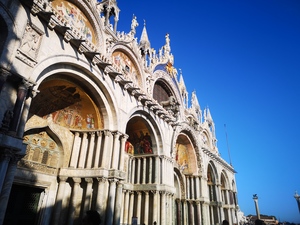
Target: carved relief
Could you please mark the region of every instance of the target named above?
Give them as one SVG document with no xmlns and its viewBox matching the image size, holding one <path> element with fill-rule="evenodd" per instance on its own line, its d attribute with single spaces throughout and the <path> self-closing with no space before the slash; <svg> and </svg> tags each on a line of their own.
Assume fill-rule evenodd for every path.
<svg viewBox="0 0 300 225">
<path fill-rule="evenodd" d="M 27 23 L 21 42 L 21 44 L 17 52 L 17 56 L 15 56 L 28 65 L 32 67 L 36 65 L 38 61 L 36 61 L 39 48 L 40 47 L 41 39 L 43 32 L 35 26 L 33 24 Z"/>
</svg>

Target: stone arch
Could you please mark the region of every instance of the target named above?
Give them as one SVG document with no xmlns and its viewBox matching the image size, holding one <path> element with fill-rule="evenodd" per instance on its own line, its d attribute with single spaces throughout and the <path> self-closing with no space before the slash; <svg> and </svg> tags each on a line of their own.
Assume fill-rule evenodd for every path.
<svg viewBox="0 0 300 225">
<path fill-rule="evenodd" d="M 103 120 L 103 129 L 116 129 L 117 125 L 116 103 L 114 97 L 111 93 L 113 92 L 107 84 L 100 79 L 95 70 L 93 75 L 87 68 L 86 64 L 80 61 L 77 61 L 77 65 L 74 59 L 75 58 L 62 56 L 63 57 L 57 57 L 57 64 L 50 64 L 53 62 L 52 59 L 45 60 L 45 61 L 38 65 L 31 78 L 33 80 L 36 82 L 35 91 L 39 93 L 39 88 L 42 84 L 45 81 L 53 79 L 63 79 L 68 80 L 80 86 L 84 92 L 86 92 L 89 97 L 95 103 L 95 107 L 101 112 Z"/>
<path fill-rule="evenodd" d="M 177 199 L 185 199 L 186 193 L 186 188 L 185 179 L 182 174 L 178 168 L 174 168 L 174 185 L 175 189 L 176 189 L 174 198 Z"/>
<path fill-rule="evenodd" d="M 165 71 L 161 70 L 156 70 L 158 71 L 155 71 L 152 77 L 153 79 L 152 95 L 154 95 L 155 84 L 158 82 L 162 82 L 169 90 L 169 94 L 172 94 L 181 105 L 182 103 L 182 99 L 180 93 L 179 88 L 175 79 L 174 78 L 172 79 Z"/>
<path fill-rule="evenodd" d="M 217 170 L 215 166 L 213 161 L 210 161 L 208 165 L 207 166 L 207 182 L 209 183 L 211 182 L 213 184 L 217 184 L 218 182 L 218 178 L 219 180 Z M 211 179 L 210 180 L 208 176 L 210 176 Z"/>
<path fill-rule="evenodd" d="M 171 155 L 174 160 L 176 159 L 176 148 L 177 140 L 179 135 L 183 134 L 187 136 L 190 142 L 191 146 L 193 146 L 193 153 L 195 156 L 196 161 L 195 162 L 196 169 L 195 174 L 201 175 L 204 171 L 205 170 L 203 166 L 204 164 L 201 149 L 197 140 L 197 135 L 194 130 L 190 129 L 192 128 L 186 124 L 179 124 L 182 126 L 177 126 L 174 131 L 174 133 L 171 147 L 170 152 Z"/>
<path fill-rule="evenodd" d="M 143 111 L 137 110 L 130 117 L 127 123 L 126 128 L 126 133 L 128 137 L 127 141 L 132 145 L 126 147 L 130 147 L 130 149 L 126 149 L 127 153 L 135 155 L 138 154 L 159 154 L 162 141 L 160 137 L 158 128 L 155 124 L 154 119 L 150 115 Z"/>
<path fill-rule="evenodd" d="M 22 35 L 22 30 L 17 28 L 18 26 L 18 21 L 13 21 L 13 19 L 10 14 L 8 14 L 6 10 L 0 6 L 0 23 L 1 31 L 0 50 L 1 48 L 0 57 L 2 61 L 3 59 L 2 65 L 6 65 L 4 64 L 11 65 L 11 61 L 14 60 L 15 56 L 15 49 L 13 49 L 18 47 L 18 42 L 20 42 Z M 16 46 L 13 48 L 6 48 L 3 46 L 10 44 L 10 46 Z M 14 43 L 7 43 L 8 39 L 11 42 L 16 42 Z"/>
<path fill-rule="evenodd" d="M 114 65 L 119 72 L 123 74 L 126 78 L 127 79 L 133 82 L 140 87 L 144 88 L 145 84 L 145 79 L 142 74 L 142 68 L 139 66 L 142 65 L 138 62 L 137 57 L 132 51 L 132 50 L 123 45 L 119 44 L 117 44 L 112 48 L 111 59 L 114 63 Z"/>
<path fill-rule="evenodd" d="M 175 149 L 175 161 L 177 162 L 179 169 L 182 173 L 191 174 L 197 174 L 197 160 L 194 147 L 192 142 L 188 134 L 184 132 L 181 132 L 177 137 Z"/>
<path fill-rule="evenodd" d="M 69 129 L 62 127 L 56 124 L 49 118 L 45 120 L 37 116 L 33 116 L 27 121 L 24 132 L 24 143 L 28 144 L 25 158 L 30 160 L 31 149 L 30 148 L 34 146 L 35 149 L 39 148 L 41 153 L 47 152 L 57 158 L 58 162 L 56 168 L 67 167 L 69 163 L 69 160 L 71 152 L 73 140 L 74 135 Z M 54 167 L 53 165 L 51 166 L 52 161 L 50 161 L 46 164 L 51 167 Z M 52 156 L 50 160 L 54 159 L 52 158 Z"/>
</svg>

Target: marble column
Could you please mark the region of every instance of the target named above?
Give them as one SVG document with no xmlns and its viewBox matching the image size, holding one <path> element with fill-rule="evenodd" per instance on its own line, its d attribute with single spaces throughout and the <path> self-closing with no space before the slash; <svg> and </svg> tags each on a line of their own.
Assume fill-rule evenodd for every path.
<svg viewBox="0 0 300 225">
<path fill-rule="evenodd" d="M 151 157 L 149 157 L 149 173 L 148 177 L 149 175 L 148 182 L 146 182 L 150 184 L 153 183 L 152 175 L 153 173 L 153 167 L 152 162 L 153 164 L 153 158 Z"/>
<path fill-rule="evenodd" d="M 79 132 L 75 132 L 73 143 L 72 153 L 70 162 L 70 167 L 73 168 L 77 168 L 77 164 L 79 156 L 79 152 L 81 143 L 81 140 Z"/>
<path fill-rule="evenodd" d="M 189 225 L 194 225 L 194 208 L 193 201 L 190 200 L 188 204 L 189 204 Z"/>
<path fill-rule="evenodd" d="M 128 220 L 129 218 L 129 223 L 127 224 L 131 224 L 132 223 L 132 219 L 134 211 L 134 193 L 132 190 L 130 193 L 130 198 L 129 211 L 128 218 L 129 216 Z"/>
<path fill-rule="evenodd" d="M 181 201 L 180 199 L 176 199 L 175 201 L 176 207 L 176 222 L 175 224 L 179 225 L 183 224 L 181 222 L 181 216 L 182 212 L 181 207 Z"/>
<path fill-rule="evenodd" d="M 119 158 L 120 152 L 120 142 L 119 138 L 120 134 L 119 132 L 113 132 L 113 148 L 112 159 L 112 163 L 111 168 L 116 169 L 118 169 Z"/>
<path fill-rule="evenodd" d="M 53 220 L 52 218 L 53 224 L 60 224 L 59 222 L 60 216 L 61 218 L 61 213 L 63 209 L 62 205 L 63 203 L 64 195 L 65 191 L 66 183 L 68 177 L 62 176 L 60 177 L 59 178 L 59 184 L 56 199 L 55 209 L 53 215 Z"/>
<path fill-rule="evenodd" d="M 135 184 L 136 183 L 135 180 L 135 173 L 136 167 L 135 169 L 136 163 L 137 158 L 136 160 L 136 158 L 132 158 L 131 163 L 132 163 L 131 168 L 132 168 L 131 171 L 131 175 L 130 173 L 131 177 L 131 183 Z"/>
<path fill-rule="evenodd" d="M 85 178 L 85 180 L 87 183 L 86 189 L 86 193 L 84 203 L 84 212 L 85 212 L 91 209 L 92 196 L 93 192 L 92 188 L 93 184 L 93 178 Z"/>
<path fill-rule="evenodd" d="M 101 146 L 102 142 L 102 131 L 98 131 L 96 132 L 97 136 L 96 147 L 95 151 L 95 155 L 93 168 L 98 168 L 101 162 L 100 161 Z"/>
<path fill-rule="evenodd" d="M 128 223 L 129 225 L 128 215 L 129 217 L 129 210 L 128 212 L 129 206 L 129 201 L 130 193 L 131 192 L 127 191 L 125 193 L 125 198 L 123 210 L 123 224 L 127 225 Z"/>
<path fill-rule="evenodd" d="M 161 164 L 161 168 L 160 172 L 161 176 L 161 182 L 160 180 L 161 184 L 165 184 L 165 168 L 166 164 L 165 166 L 166 162 L 164 156 L 160 156 Z"/>
<path fill-rule="evenodd" d="M 1 150 L 0 157 L 0 174 L 3 176 L 0 176 L 0 194 L 2 193 L 2 189 L 7 171 L 8 167 L 11 157 L 13 157 L 12 151 L 7 149 L 3 149 L 5 150 Z"/>
<path fill-rule="evenodd" d="M 194 178 L 192 175 L 190 178 L 191 191 L 191 195 L 190 198 L 193 199 L 195 199 L 194 189 L 195 191 L 194 186 Z"/>
<path fill-rule="evenodd" d="M 6 210 L 10 194 L 11 189 L 13 182 L 16 170 L 17 170 L 17 162 L 24 156 L 18 155 L 12 155 L 10 158 L 10 159 L 7 170 L 6 175 L 3 174 L 5 177 L 2 187 L 0 197 L 0 203 L 1 201 L 0 208 L 0 224 L 2 224 L 4 220 Z"/>
<path fill-rule="evenodd" d="M 191 198 L 190 197 L 190 177 L 188 176 L 186 176 L 186 191 L 187 199 Z"/>
<path fill-rule="evenodd" d="M 12 75 L 11 74 L 9 71 L 4 69 L 5 68 L 0 68 L 0 94 L 1 92 L 3 87 L 6 82 L 8 76 Z"/>
<path fill-rule="evenodd" d="M 123 186 L 122 182 L 119 182 L 118 180 L 117 185 L 116 198 L 115 203 L 114 216 L 113 225 L 119 225 L 121 220 L 121 213 L 123 202 Z"/>
<path fill-rule="evenodd" d="M 106 193 L 107 195 L 106 189 L 106 185 L 107 179 L 102 177 L 98 178 L 97 177 L 98 185 L 97 196 L 96 209 L 99 213 L 101 217 L 102 223 L 104 223 L 105 219 L 106 200 L 107 198 Z"/>
<path fill-rule="evenodd" d="M 104 135 L 104 140 L 103 155 L 101 164 L 101 168 L 104 168 L 109 169 L 111 164 L 111 150 L 112 152 L 111 145 L 111 140 L 110 140 L 112 133 L 111 135 L 111 131 L 107 130 L 105 130 L 103 131 Z"/>
<path fill-rule="evenodd" d="M 142 177 L 142 184 L 145 184 L 146 182 L 146 170 L 147 158 L 146 157 L 142 157 L 143 162 Z"/>
<path fill-rule="evenodd" d="M 145 193 L 145 202 L 144 206 L 145 204 L 144 213 L 144 224 L 147 225 L 149 224 L 149 192 L 147 191 L 143 192 Z"/>
<path fill-rule="evenodd" d="M 71 200 L 70 213 L 68 221 L 68 225 L 72 225 L 77 223 L 79 219 L 80 208 L 81 204 L 81 197 L 82 197 L 80 193 L 80 188 L 81 178 L 73 178 L 74 183 L 73 192 L 72 190 Z"/>
<path fill-rule="evenodd" d="M 141 158 L 137 158 L 136 161 L 137 159 L 137 169 L 136 167 L 137 175 L 137 180 L 136 178 L 137 182 L 135 183 L 140 184 L 141 182 L 141 175 L 142 171 L 141 166 Z"/>
<path fill-rule="evenodd" d="M 201 208 L 201 206 L 200 201 L 196 201 L 196 208 L 197 216 L 196 225 L 201 225 L 202 223 Z"/>
<path fill-rule="evenodd" d="M 17 96 L 13 111 L 13 117 L 10 125 L 10 129 L 9 130 L 13 132 L 17 132 L 18 128 L 21 118 L 23 110 L 25 100 L 27 96 L 28 88 L 32 85 L 28 82 L 29 81 L 23 80 L 21 84 L 20 83 L 17 92 Z"/>
<path fill-rule="evenodd" d="M 160 168 L 161 166 L 160 161 L 160 157 L 158 156 L 156 156 L 155 161 L 155 174 L 154 183 L 159 184 L 160 184 L 160 174 L 161 176 L 160 172 Z"/>
<path fill-rule="evenodd" d="M 125 148 L 125 144 L 128 137 L 128 135 L 123 135 L 121 136 L 121 140 L 120 155 L 119 166 L 119 170 L 123 171 L 124 169 L 124 160 Z"/>
<path fill-rule="evenodd" d="M 159 207 L 158 202 L 158 195 L 159 195 L 158 191 L 151 191 L 153 194 L 153 222 L 155 222 L 156 221 L 159 225 L 158 216 Z"/>
<path fill-rule="evenodd" d="M 95 146 L 95 132 L 90 132 L 89 135 L 90 133 L 89 144 L 88 148 L 88 152 L 87 156 L 88 155 L 87 159 L 86 168 L 92 168 L 93 159 Z"/>
<path fill-rule="evenodd" d="M 142 204 L 141 206 L 142 202 L 142 192 L 138 191 L 137 194 L 138 195 L 137 198 L 137 214 L 136 212 L 137 220 L 138 222 L 136 223 L 140 224 L 141 218 L 141 210 L 142 210 L 141 208 Z"/>
<path fill-rule="evenodd" d="M 117 180 L 115 179 L 109 179 L 109 191 L 108 202 L 108 206 L 106 210 L 106 225 L 111 225 L 113 224 L 114 212 L 115 205 L 116 191 L 116 184 Z"/>
<path fill-rule="evenodd" d="M 88 135 L 86 132 L 84 133 L 83 134 L 80 150 L 80 154 L 79 159 L 78 168 L 85 168 L 86 160 L 87 151 L 88 143 Z"/>
<path fill-rule="evenodd" d="M 201 179 L 197 176 L 195 179 L 196 191 L 196 199 L 199 199 L 201 197 L 200 194 L 200 183 L 199 179 Z"/>
<path fill-rule="evenodd" d="M 182 200 L 183 208 L 183 225 L 188 225 L 188 216 L 189 216 L 188 212 L 187 201 L 186 200 Z"/>
<path fill-rule="evenodd" d="M 162 191 L 160 192 L 161 198 L 161 204 L 160 219 L 160 224 L 162 225 L 166 225 L 166 192 Z"/>
</svg>

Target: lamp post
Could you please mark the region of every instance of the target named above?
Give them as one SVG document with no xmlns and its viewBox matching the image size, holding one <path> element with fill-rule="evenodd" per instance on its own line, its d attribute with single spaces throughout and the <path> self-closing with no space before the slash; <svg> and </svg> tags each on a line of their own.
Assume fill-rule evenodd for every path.
<svg viewBox="0 0 300 225">
<path fill-rule="evenodd" d="M 296 200 L 298 206 L 299 214 L 300 212 L 300 194 L 299 196 L 296 190 L 294 197 Z"/>
<path fill-rule="evenodd" d="M 255 195 L 254 193 L 253 198 L 255 205 L 257 217 L 257 219 L 260 219 L 260 214 L 258 204 L 258 197 L 256 193 Z"/>
</svg>

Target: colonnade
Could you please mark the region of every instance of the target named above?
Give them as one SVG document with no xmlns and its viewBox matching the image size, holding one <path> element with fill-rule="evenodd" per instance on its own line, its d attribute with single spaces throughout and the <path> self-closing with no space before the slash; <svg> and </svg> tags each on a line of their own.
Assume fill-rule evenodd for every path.
<svg viewBox="0 0 300 225">
<path fill-rule="evenodd" d="M 80 131 L 75 132 L 74 137 L 72 153 L 69 165 L 70 168 L 79 168 L 83 169 L 100 168 L 122 170 L 124 169 L 124 155 L 125 143 L 128 137 L 128 136 L 117 131 L 103 130 L 99 130 L 95 131 Z"/>
<path fill-rule="evenodd" d="M 123 189 L 123 209 L 121 215 L 121 225 L 127 225 L 132 224 L 132 220 L 135 218 L 137 220 L 137 224 L 144 224 L 146 225 L 155 223 L 162 225 L 174 224 L 174 212 L 174 194 L 167 191 L 149 190 L 137 191 L 127 190 Z"/>
<path fill-rule="evenodd" d="M 59 184 L 56 199 L 56 203 L 53 215 L 52 224 L 57 224 L 61 225 L 66 224 L 71 225 L 76 224 L 86 211 L 91 209 L 96 210 L 100 213 L 102 221 L 109 225 L 115 225 L 119 224 L 122 205 L 122 194 L 123 184 L 120 180 L 112 178 L 97 177 L 95 178 L 71 177 L 61 176 L 59 180 Z"/>
<path fill-rule="evenodd" d="M 174 171 L 173 164 L 173 160 L 170 158 L 165 156 L 150 154 L 142 154 L 144 155 L 130 156 L 129 158 L 127 176 L 127 182 L 135 184 L 164 184 L 168 185 L 173 186 L 173 176 L 170 176 L 169 171 Z"/>
</svg>

